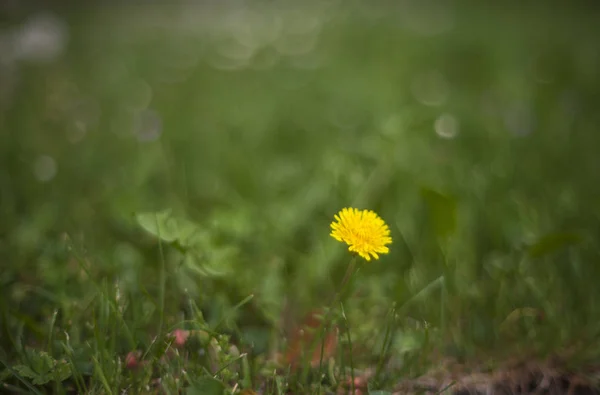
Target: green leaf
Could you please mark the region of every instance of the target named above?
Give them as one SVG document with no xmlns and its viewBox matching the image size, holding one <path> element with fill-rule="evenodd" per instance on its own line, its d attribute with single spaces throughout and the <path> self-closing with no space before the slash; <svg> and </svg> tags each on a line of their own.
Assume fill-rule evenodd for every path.
<svg viewBox="0 0 600 395">
<path fill-rule="evenodd" d="M 54 380 L 60 382 L 64 381 L 72 375 L 72 371 L 69 365 L 66 361 L 58 361 L 55 366 L 54 373 L 53 371 Z"/>
<path fill-rule="evenodd" d="M 144 213 L 137 214 L 136 218 L 141 227 L 152 235 L 176 247 L 184 254 L 183 263 L 188 272 L 203 277 L 221 277 L 231 273 L 231 263 L 239 251 L 234 246 L 219 246 L 213 239 L 210 233 L 202 229 L 196 224 L 188 220 L 173 216 L 171 210 L 169 209 L 160 212 Z"/>
<path fill-rule="evenodd" d="M 225 387 L 222 382 L 213 378 L 209 377 L 204 377 L 194 382 L 186 391 L 186 395 L 221 395 L 224 393 Z"/>
<path fill-rule="evenodd" d="M 230 273 L 229 267 L 229 263 L 226 259 L 220 260 L 218 259 L 223 257 L 218 255 L 224 251 L 215 250 L 213 247 L 209 254 L 201 254 L 195 249 L 190 251 L 185 255 L 183 263 L 186 268 L 191 272 L 202 277 L 221 277 Z"/>
<path fill-rule="evenodd" d="M 32 380 L 33 385 L 42 385 L 54 380 L 55 381 L 63 381 L 71 376 L 71 370 L 67 362 L 55 360 L 46 352 L 27 349 L 26 352 L 27 358 L 30 366 L 21 364 L 15 366 L 12 368 L 22 376 Z"/>
<path fill-rule="evenodd" d="M 456 229 L 457 217 L 457 206 L 456 201 L 454 198 L 440 194 L 440 193 L 427 188 L 421 188 L 421 195 L 425 201 L 428 209 L 430 222 L 436 234 L 440 238 L 445 238 L 454 234 Z"/>
<path fill-rule="evenodd" d="M 16 365 L 12 367 L 14 368 L 13 369 L 22 376 L 26 378 L 34 380 L 34 385 L 39 383 L 35 383 L 35 380 L 40 377 L 40 375 L 32 370 L 29 366 L 23 365 Z"/>
<path fill-rule="evenodd" d="M 136 215 L 137 222 L 142 228 L 152 235 L 168 243 L 178 242 L 183 246 L 188 246 L 193 243 L 195 237 L 200 231 L 199 226 L 190 221 L 173 216 L 171 208 L 160 212 L 156 212 L 140 213 Z"/>
<path fill-rule="evenodd" d="M 564 248 L 578 244 L 583 240 L 582 236 L 580 234 L 572 232 L 557 232 L 559 233 L 554 233 L 544 236 L 528 247 L 528 254 L 530 257 L 537 258 L 557 251 Z"/>
</svg>

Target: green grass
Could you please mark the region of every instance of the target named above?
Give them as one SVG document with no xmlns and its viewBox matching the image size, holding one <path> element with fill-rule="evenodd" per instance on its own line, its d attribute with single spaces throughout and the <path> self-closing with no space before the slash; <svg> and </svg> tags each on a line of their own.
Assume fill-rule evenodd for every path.
<svg viewBox="0 0 600 395">
<path fill-rule="evenodd" d="M 155 393 L 222 394 L 253 390 L 260 394 L 331 393 L 356 385 L 364 392 L 390 394 L 400 383 L 444 368 L 449 361 L 463 372 L 499 370 L 515 362 L 559 360 L 564 371 L 584 374 L 599 362 L 600 308 L 600 184 L 597 179 L 600 114 L 598 110 L 600 55 L 595 11 L 574 5 L 485 7 L 468 2 L 436 3 L 404 2 L 379 8 L 358 3 L 316 2 L 294 7 L 254 4 L 244 11 L 223 5 L 90 7 L 55 13 L 68 38 L 65 50 L 50 62 L 37 61 L 22 51 L 0 63 L 0 139 L 0 384 L 10 393 Z M 390 253 L 371 263 L 360 262 L 347 287 L 339 289 L 353 256 L 329 235 L 329 223 L 343 206 L 373 209 L 390 225 L 393 241 Z M 284 358 L 294 333 L 308 312 L 325 309 L 323 324 L 309 330 L 316 334 L 293 370 Z M 336 352 L 309 360 L 334 327 L 338 327 Z M 2 32 L 18 32 L 27 14 L 14 11 L 0 22 Z M 184 345 L 171 335 L 177 330 L 189 331 Z M 328 304 L 339 291 L 341 303 Z M 137 352 L 133 368 L 127 354 Z"/>
</svg>

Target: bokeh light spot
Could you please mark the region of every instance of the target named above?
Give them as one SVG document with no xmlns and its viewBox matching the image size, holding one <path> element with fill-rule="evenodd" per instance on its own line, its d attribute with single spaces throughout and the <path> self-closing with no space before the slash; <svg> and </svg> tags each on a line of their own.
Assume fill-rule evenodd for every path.
<svg viewBox="0 0 600 395">
<path fill-rule="evenodd" d="M 57 166 L 56 162 L 53 157 L 46 155 L 42 155 L 36 159 L 33 169 L 35 177 L 41 182 L 47 182 L 52 180 L 56 176 L 57 172 Z"/>
</svg>

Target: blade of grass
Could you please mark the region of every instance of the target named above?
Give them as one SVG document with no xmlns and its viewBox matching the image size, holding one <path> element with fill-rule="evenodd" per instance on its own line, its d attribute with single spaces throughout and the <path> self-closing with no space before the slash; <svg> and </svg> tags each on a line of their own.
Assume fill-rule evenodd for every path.
<svg viewBox="0 0 600 395">
<path fill-rule="evenodd" d="M 438 287 L 443 286 L 444 280 L 444 276 L 442 275 L 435 279 L 425 286 L 418 292 L 403 303 L 398 310 L 399 312 L 403 313 L 412 303 L 425 297 L 430 293 L 434 291 Z"/>
<path fill-rule="evenodd" d="M 247 355 L 248 354 L 244 353 L 239 356 L 235 358 L 228 362 L 217 370 L 213 375 L 213 378 L 217 379 L 218 374 L 234 363 L 246 357 Z"/>
<path fill-rule="evenodd" d="M 231 313 L 236 311 L 252 300 L 254 298 L 254 294 L 250 294 L 240 302 L 233 307 L 230 311 L 222 316 L 213 329 L 216 332 L 219 327 L 228 319 Z"/>
<path fill-rule="evenodd" d="M 382 347 L 379 353 L 379 359 L 374 377 L 374 381 L 378 384 L 383 367 L 384 362 L 386 358 L 385 357 L 391 344 L 391 334 L 393 331 L 392 327 L 394 327 L 395 319 L 395 306 L 392 306 L 389 311 L 386 318 L 387 323 L 383 342 Z"/>
<path fill-rule="evenodd" d="M 92 360 L 94 364 L 95 370 L 95 372 L 99 379 L 104 389 L 108 394 L 112 395 L 113 393 L 107 380 L 103 370 L 97 358 L 93 356 L 92 355 Z"/>
<path fill-rule="evenodd" d="M 50 323 L 48 334 L 48 341 L 47 346 L 46 348 L 49 355 L 52 355 L 52 350 L 53 334 L 58 312 L 58 309 L 55 309 L 52 316 Z"/>
<path fill-rule="evenodd" d="M 321 335 L 321 339 L 319 363 L 318 375 L 321 376 L 322 369 L 322 365 L 324 354 L 325 345 L 326 339 L 326 332 L 328 328 L 328 326 L 326 325 L 322 325 Z M 319 380 L 318 387 L 318 393 L 320 393 L 321 389 L 321 384 L 322 380 Z"/>
<path fill-rule="evenodd" d="M 158 214 L 155 214 L 156 226 L 159 234 L 158 241 L 160 259 L 159 276 L 159 321 L 157 337 L 162 335 L 164 321 L 165 292 L 166 284 L 166 265 L 164 255 L 163 246 L 160 233 L 160 226 L 158 216 Z"/>
<path fill-rule="evenodd" d="M 454 380 L 437 392 L 436 394 L 441 394 L 445 392 L 457 383 Z"/>
<path fill-rule="evenodd" d="M 441 281 L 440 292 L 440 312 L 441 334 L 443 339 L 446 339 L 447 331 L 447 318 L 446 309 L 447 297 L 445 277 L 443 277 Z"/>
<path fill-rule="evenodd" d="M 67 358 L 66 358 L 69 363 L 71 367 L 71 371 L 79 394 L 89 393 L 84 381 L 80 371 L 76 369 L 76 365 L 73 356 L 73 351 L 69 344 L 69 335 L 65 332 L 66 337 L 68 342 L 61 342 L 61 345 L 66 354 Z"/>
<path fill-rule="evenodd" d="M 335 361 L 331 359 L 330 360 L 328 364 L 328 376 L 332 387 L 336 387 L 338 384 L 335 375 L 334 366 L 335 368 Z"/>
<path fill-rule="evenodd" d="M 164 319 L 165 293 L 166 285 L 166 264 L 164 254 L 162 239 L 160 232 L 160 226 L 158 214 L 155 214 L 156 229 L 158 233 L 157 236 L 159 251 L 159 288 L 158 305 L 159 321 L 156 335 L 143 354 L 142 359 L 144 359 L 149 355 L 157 341 L 162 338 L 163 333 Z"/>
<path fill-rule="evenodd" d="M 250 366 L 250 363 L 248 359 L 247 354 L 241 354 L 243 355 L 242 366 L 243 375 L 242 382 L 242 388 L 245 389 L 251 389 L 252 387 L 252 373 L 251 375 L 252 370 Z"/>
<path fill-rule="evenodd" d="M 349 346 L 349 357 L 351 377 L 351 390 L 352 395 L 356 394 L 355 393 L 355 379 L 353 359 L 353 350 L 351 337 L 350 330 L 347 317 L 342 302 L 340 302 L 341 314 L 344 321 L 344 326 L 346 330 L 346 333 Z"/>
</svg>

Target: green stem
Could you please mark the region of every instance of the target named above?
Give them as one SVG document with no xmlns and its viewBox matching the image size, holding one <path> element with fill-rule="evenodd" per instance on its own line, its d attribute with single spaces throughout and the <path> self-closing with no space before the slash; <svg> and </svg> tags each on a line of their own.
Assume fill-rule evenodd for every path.
<svg viewBox="0 0 600 395">
<path fill-rule="evenodd" d="M 355 256 L 351 261 L 348 266 L 345 274 L 340 285 L 338 292 L 334 296 L 333 300 L 329 304 L 330 311 L 336 303 L 340 301 L 341 297 L 345 290 L 352 277 L 356 272 L 355 267 L 356 269 L 356 262 L 357 258 Z"/>
</svg>

